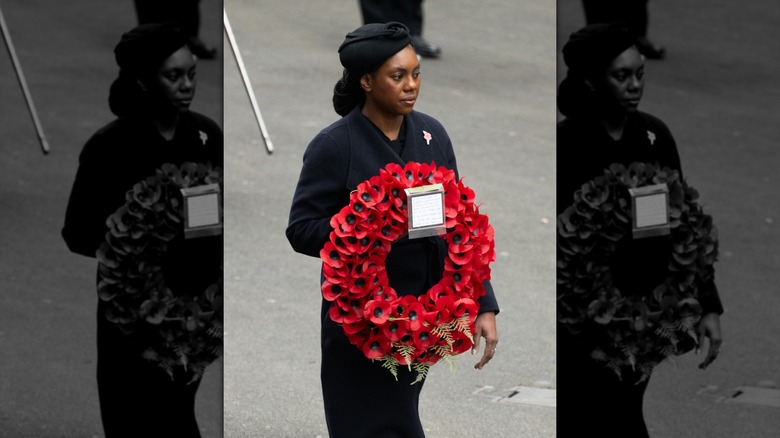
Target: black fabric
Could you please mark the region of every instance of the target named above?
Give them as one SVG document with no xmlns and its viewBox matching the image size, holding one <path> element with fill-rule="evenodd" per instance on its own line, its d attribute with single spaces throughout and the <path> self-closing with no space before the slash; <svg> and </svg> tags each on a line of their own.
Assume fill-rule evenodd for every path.
<svg viewBox="0 0 780 438">
<path fill-rule="evenodd" d="M 222 132 L 215 122 L 201 115 L 191 112 L 182 114 L 174 138 L 166 142 L 149 119 L 137 118 L 119 118 L 101 129 L 88 140 L 79 156 L 79 165 L 68 203 L 62 235 L 69 249 L 75 253 L 94 258 L 107 230 L 106 218 L 125 202 L 125 193 L 136 183 L 151 175 L 164 163 L 182 164 L 187 161 L 222 165 Z M 194 415 L 194 400 L 199 382 L 188 385 L 173 382 L 165 371 L 141 357 L 143 339 L 123 334 L 105 318 L 106 303 L 98 300 L 97 346 L 98 350 L 97 376 L 102 418 L 107 438 L 149 436 L 200 437 Z M 219 274 L 223 245 L 221 235 L 187 241 L 177 240 L 172 242 L 163 267 L 167 285 L 176 293 L 184 293 L 191 288 L 202 288 L 214 282 Z"/>
<path fill-rule="evenodd" d="M 179 24 L 186 32 L 189 37 L 197 37 L 200 25 L 199 4 L 201 0 L 134 0 L 136 12 L 139 24 L 171 22 Z"/>
<path fill-rule="evenodd" d="M 650 379 L 636 385 L 639 376 L 628 371 L 621 381 L 612 370 L 590 358 L 576 337 L 568 333 L 567 329 L 559 324 L 556 331 L 557 345 L 556 370 L 556 416 L 557 420 L 556 437 L 563 438 L 583 438 L 588 437 L 611 438 L 645 438 L 649 437 L 643 414 L 643 397 Z"/>
<path fill-rule="evenodd" d="M 437 120 L 416 111 L 405 117 L 405 145 L 400 156 L 389 148 L 383 136 L 361 113 L 358 106 L 349 114 L 322 131 L 311 141 L 304 154 L 303 165 L 292 203 L 286 235 L 295 251 L 315 257 L 328 239 L 330 231 L 329 219 L 348 203 L 350 193 L 360 183 L 376 174 L 391 161 L 402 165 L 408 162 L 435 163 L 457 171 L 456 160 L 448 134 Z M 323 299 L 321 303 L 322 384 L 328 428 L 332 437 L 423 437 L 417 407 L 421 384 L 409 385 L 411 376 L 402 370 L 397 383 L 386 369 L 364 357 L 358 349 L 349 343 L 340 326 L 332 322 L 328 316 L 329 303 Z M 421 294 L 441 278 L 446 248 L 443 238 L 406 240 L 394 243 L 386 262 L 390 284 L 401 294 Z M 491 284 L 485 281 L 486 295 L 480 301 L 480 312 L 499 310 Z M 423 137 L 423 130 L 431 134 L 430 146 Z M 370 411 L 360 408 L 371 405 Z M 388 434 L 379 433 L 377 427 Z"/>
<path fill-rule="evenodd" d="M 123 34 L 114 50 L 116 63 L 122 71 L 136 78 L 140 78 L 159 67 L 173 52 L 187 45 L 188 37 L 182 28 L 177 24 L 169 22 L 167 23 L 153 23 L 143 24 Z"/>
<path fill-rule="evenodd" d="M 375 70 L 387 60 L 412 42 L 412 38 L 407 27 L 401 23 L 395 22 L 387 23 L 373 23 L 364 25 L 346 35 L 345 39 L 338 50 L 340 61 L 343 67 L 358 76 Z"/>
<path fill-rule="evenodd" d="M 397 137 L 396 139 L 392 140 L 386 136 L 380 128 L 374 124 L 369 119 L 369 121 L 385 141 L 388 145 L 399 157 L 402 155 L 405 142 L 406 130 L 406 123 L 402 123 Z"/>
<path fill-rule="evenodd" d="M 647 8 L 648 0 L 582 0 L 583 7 L 587 24 L 619 22 L 623 22 L 629 25 L 638 37 L 643 37 L 647 35 L 648 23 L 648 12 Z"/>
<path fill-rule="evenodd" d="M 557 324 L 557 398 L 558 436 L 565 437 L 595 436 L 612 437 L 646 437 L 647 433 L 642 414 L 642 398 L 646 385 L 633 385 L 638 376 L 628 375 L 621 381 L 613 371 L 590 358 L 581 341 L 569 333 L 565 325 Z M 649 114 L 638 112 L 629 115 L 621 140 L 614 140 L 596 119 L 585 117 L 566 118 L 557 125 L 557 215 L 561 214 L 573 201 L 573 194 L 583 184 L 599 175 L 613 163 L 629 164 L 633 162 L 657 163 L 682 172 L 676 143 L 669 130 L 661 120 Z M 634 241 L 629 238 L 620 243 L 611 264 L 615 286 L 625 294 L 647 294 L 667 277 L 668 242 L 662 236 Z M 705 311 L 722 313 L 723 309 L 714 282 L 699 286 L 705 297 L 701 303 Z"/>
<path fill-rule="evenodd" d="M 406 25 L 413 36 L 422 36 L 423 20 L 422 0 L 360 0 L 360 8 L 364 23 L 382 23 L 394 21 L 400 22 Z"/>
</svg>

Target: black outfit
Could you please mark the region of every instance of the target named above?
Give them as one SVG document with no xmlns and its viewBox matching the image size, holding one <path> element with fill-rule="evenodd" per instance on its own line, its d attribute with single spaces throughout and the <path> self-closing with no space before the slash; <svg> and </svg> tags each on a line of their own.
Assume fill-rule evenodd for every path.
<svg viewBox="0 0 780 438">
<path fill-rule="evenodd" d="M 409 28 L 409 32 L 413 38 L 415 49 L 419 56 L 429 58 L 438 58 L 441 54 L 441 48 L 435 44 L 431 44 L 422 37 L 424 16 L 422 6 L 423 0 L 360 0 L 359 2 L 364 24 L 375 23 L 398 22 L 402 23 Z"/>
<path fill-rule="evenodd" d="M 347 115 L 322 131 L 311 141 L 304 155 L 302 169 L 291 207 L 287 236 L 294 250 L 317 258 L 331 231 L 330 218 L 349 202 L 349 194 L 360 183 L 379 173 L 380 169 L 393 162 L 403 165 L 407 162 L 435 163 L 457 171 L 455 156 L 447 133 L 437 120 L 416 111 L 404 117 L 404 136 L 392 143 L 361 112 L 361 107 L 357 107 Z M 411 438 L 424 436 L 417 407 L 422 382 L 410 386 L 415 376 L 400 366 L 398 381 L 378 362 L 373 362 L 349 342 L 341 327 L 330 319 L 328 313 L 331 303 L 323 299 L 321 316 L 322 384 L 326 417 L 330 436 L 334 438 L 353 437 L 396 437 Z M 447 251 L 446 244 L 440 237 L 396 241 L 385 262 L 390 284 L 400 295 L 421 294 L 440 280 Z M 491 284 L 485 281 L 486 295 L 480 299 L 480 312 L 490 311 L 499 312 Z M 423 139 L 423 130 L 431 134 L 430 145 Z M 395 151 L 392 146 L 401 147 Z"/>
<path fill-rule="evenodd" d="M 214 166 L 222 166 L 222 132 L 215 122 L 200 114 L 191 112 L 182 114 L 173 139 L 168 141 L 161 136 L 151 121 L 139 116 L 120 117 L 93 135 L 85 145 L 79 157 L 79 166 L 68 204 L 62 236 L 72 252 L 94 258 L 107 230 L 106 218 L 124 204 L 126 191 L 155 172 L 164 163 L 180 165 L 185 162 L 210 163 Z M 97 378 L 102 418 L 106 437 L 200 437 L 194 414 L 195 395 L 199 382 L 186 385 L 186 380 L 174 382 L 164 370 L 142 358 L 140 340 L 122 333 L 105 317 L 106 303 L 98 300 L 97 342 L 98 346 Z M 191 287 L 204 287 L 216 281 L 222 261 L 222 237 L 218 236 L 184 241 L 178 238 L 171 243 L 163 267 L 167 285 L 176 293 Z"/>
<path fill-rule="evenodd" d="M 613 371 L 589 357 L 589 351 L 560 323 L 557 328 L 557 398 L 558 437 L 602 436 L 639 438 L 648 436 L 642 412 L 642 400 L 648 381 L 635 385 L 638 375 L 624 372 L 622 382 Z M 613 163 L 627 165 L 633 162 L 657 163 L 681 171 L 680 161 L 675 141 L 665 124 L 654 116 L 640 112 L 629 115 L 621 140 L 613 140 L 597 120 L 585 115 L 565 119 L 559 123 L 557 133 L 557 215 L 561 214 L 573 201 L 573 193 L 586 182 L 600 175 Z M 634 241 L 629 238 L 619 244 L 611 268 L 615 285 L 619 290 L 646 295 L 667 276 L 668 243 L 662 238 L 650 238 Z M 707 297 L 701 303 L 705 312 L 723 313 L 715 286 L 712 282 L 700 288 Z"/>
<path fill-rule="evenodd" d="M 418 36 L 422 35 L 423 21 L 422 0 L 360 0 L 360 7 L 364 24 L 372 23 L 399 22 L 407 26 L 411 35 Z"/>
<path fill-rule="evenodd" d="M 199 39 L 200 19 L 199 0 L 167 0 L 163 1 L 155 0 L 134 0 L 139 25 L 150 23 L 158 23 L 173 22 L 179 24 L 185 31 L 190 40 L 190 46 L 193 51 L 198 57 L 206 59 L 212 59 L 216 54 L 216 48 L 207 46 Z"/>
<path fill-rule="evenodd" d="M 641 53 L 651 59 L 662 59 L 665 55 L 665 49 L 652 43 L 648 38 L 648 0 L 582 0 L 585 17 L 587 24 L 621 22 L 629 25 L 637 38 L 637 46 Z"/>
<path fill-rule="evenodd" d="M 648 21 L 647 0 L 582 0 L 583 7 L 587 24 L 621 22 L 628 24 L 633 30 L 637 37 L 643 37 L 647 35 Z"/>
</svg>

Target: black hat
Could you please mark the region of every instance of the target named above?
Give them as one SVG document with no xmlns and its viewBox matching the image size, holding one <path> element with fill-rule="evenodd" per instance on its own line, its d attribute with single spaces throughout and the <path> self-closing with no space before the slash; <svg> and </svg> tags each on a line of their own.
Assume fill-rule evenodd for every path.
<svg viewBox="0 0 780 438">
<path fill-rule="evenodd" d="M 183 29 L 174 23 L 152 23 L 141 25 L 123 34 L 120 41 L 114 49 L 115 59 L 123 74 L 127 74 L 138 77 L 155 70 L 174 52 L 188 44 L 188 38 Z"/>
<path fill-rule="evenodd" d="M 393 22 L 387 23 L 375 23 L 367 24 L 347 34 L 345 39 L 339 48 L 339 58 L 343 67 L 353 73 L 360 74 L 371 72 L 380 66 L 388 59 L 408 45 L 412 43 L 412 38 L 407 27 L 403 23 Z"/>
<path fill-rule="evenodd" d="M 636 43 L 636 38 L 630 27 L 623 23 L 599 23 L 586 26 L 572 34 L 562 50 L 564 61 L 570 70 L 585 76 L 592 72 L 604 69 L 621 53 Z"/>
</svg>

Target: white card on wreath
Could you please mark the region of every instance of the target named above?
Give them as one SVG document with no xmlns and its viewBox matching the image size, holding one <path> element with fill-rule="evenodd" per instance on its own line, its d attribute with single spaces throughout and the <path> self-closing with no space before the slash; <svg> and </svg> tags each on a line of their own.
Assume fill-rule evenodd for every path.
<svg viewBox="0 0 780 438">
<path fill-rule="evenodd" d="M 186 239 L 210 235 L 218 235 L 222 233 L 223 229 L 223 225 L 221 201 L 221 192 L 218 184 L 209 184 L 199 186 L 184 188 L 181 189 L 184 202 L 184 230 Z"/>
<path fill-rule="evenodd" d="M 407 197 L 408 227 L 408 238 L 413 239 L 438 235 L 442 235 L 446 233 L 445 223 L 444 190 L 442 184 L 428 185 L 405 189 Z"/>
<path fill-rule="evenodd" d="M 636 188 L 628 188 L 632 199 L 632 230 L 634 239 L 656 236 L 666 235 L 670 234 L 669 197 L 668 192 L 668 188 L 666 184 L 657 184 Z"/>
</svg>

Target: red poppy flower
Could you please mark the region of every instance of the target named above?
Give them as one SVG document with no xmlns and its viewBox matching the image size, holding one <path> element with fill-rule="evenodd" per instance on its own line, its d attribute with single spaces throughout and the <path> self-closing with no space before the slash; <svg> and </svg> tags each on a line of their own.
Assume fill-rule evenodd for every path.
<svg viewBox="0 0 780 438">
<path fill-rule="evenodd" d="M 461 265 L 465 265 L 469 263 L 474 255 L 472 251 L 468 251 L 458 252 L 448 251 L 448 255 L 451 260 L 455 263 Z"/>
<path fill-rule="evenodd" d="M 434 303 L 441 298 L 447 296 L 454 297 L 455 293 L 454 285 L 453 281 L 451 277 L 443 277 L 441 281 L 429 289 L 426 294 L 426 299 L 431 300 L 428 302 Z"/>
<path fill-rule="evenodd" d="M 471 234 L 468 229 L 462 225 L 456 225 L 453 230 L 447 233 L 444 238 L 449 245 L 448 248 L 450 252 L 461 253 L 466 252 L 471 250 L 473 246 L 471 239 L 470 240 Z"/>
<path fill-rule="evenodd" d="M 342 324 L 345 334 L 350 335 L 354 335 L 359 333 L 367 329 L 369 323 L 366 319 L 361 319 L 354 322 L 346 323 Z"/>
<path fill-rule="evenodd" d="M 450 345 L 453 355 L 458 355 L 467 351 L 471 348 L 473 344 L 472 339 L 469 335 L 460 331 L 454 331 L 450 333 L 453 343 Z"/>
<path fill-rule="evenodd" d="M 473 190 L 465 185 L 462 179 L 457 184 L 460 195 L 460 203 L 468 208 L 474 205 L 475 199 L 475 194 Z"/>
<path fill-rule="evenodd" d="M 407 322 L 403 320 L 390 320 L 382 326 L 382 330 L 385 337 L 386 337 L 392 342 L 398 342 L 406 335 L 408 331 L 407 326 Z"/>
<path fill-rule="evenodd" d="M 455 298 L 451 295 L 443 295 L 436 299 L 435 304 L 437 311 L 438 309 L 439 318 L 442 320 L 449 320 L 454 313 L 456 309 Z"/>
<path fill-rule="evenodd" d="M 366 357 L 370 359 L 378 359 L 386 355 L 390 349 L 390 344 L 387 339 L 380 335 L 374 335 L 370 336 L 363 346 L 363 352 Z"/>
<path fill-rule="evenodd" d="M 430 366 L 435 365 L 442 357 L 435 348 L 430 348 L 424 351 L 423 351 L 415 357 L 415 362 L 427 364 Z"/>
<path fill-rule="evenodd" d="M 382 185 L 374 183 L 377 180 L 373 180 L 366 181 L 358 185 L 356 189 L 356 198 L 360 200 L 366 207 L 371 208 L 384 199 L 384 190 Z"/>
<path fill-rule="evenodd" d="M 474 321 L 476 319 L 479 307 L 479 306 L 474 300 L 467 298 L 463 299 L 460 299 L 455 302 L 456 309 L 453 313 L 453 317 L 467 317 L 470 321 Z"/>
<path fill-rule="evenodd" d="M 420 329 L 422 327 L 425 313 L 424 308 L 419 301 L 415 301 L 410 303 L 406 313 L 406 317 L 408 321 L 408 326 L 409 330 L 415 331 Z"/>
<path fill-rule="evenodd" d="M 378 326 L 380 326 L 385 323 L 391 314 L 391 306 L 389 302 L 383 299 L 378 300 L 370 300 L 365 304 L 363 312 L 364 317 Z"/>
<path fill-rule="evenodd" d="M 320 257 L 324 263 L 334 268 L 340 268 L 344 266 L 344 257 L 341 253 L 332 242 L 326 242 L 323 248 L 320 252 Z"/>
<path fill-rule="evenodd" d="M 330 280 L 331 282 L 339 284 L 343 284 L 347 283 L 350 276 L 350 272 L 351 268 L 347 265 L 345 265 L 338 269 L 331 266 L 327 264 L 323 263 L 322 267 L 325 278 Z"/>
<path fill-rule="evenodd" d="M 419 330 L 413 332 L 412 334 L 414 342 L 415 347 L 420 351 L 426 350 L 431 346 L 438 342 L 439 338 L 427 327 L 424 327 Z"/>
<path fill-rule="evenodd" d="M 358 216 L 349 207 L 345 207 L 330 219 L 330 224 L 339 236 L 348 235 L 355 227 L 358 222 Z"/>
<path fill-rule="evenodd" d="M 351 344 L 362 350 L 364 346 L 368 340 L 369 334 L 364 331 L 359 331 L 354 333 L 346 333 L 347 338 Z"/>
<path fill-rule="evenodd" d="M 605 325 L 609 323 L 615 315 L 616 309 L 615 303 L 613 301 L 606 299 L 599 299 L 591 302 L 588 309 L 589 316 L 596 322 L 600 324 Z"/>
<path fill-rule="evenodd" d="M 322 291 L 324 299 L 328 301 L 333 301 L 342 296 L 345 295 L 348 290 L 341 285 L 332 282 L 326 279 L 322 284 Z"/>
<path fill-rule="evenodd" d="M 349 301 L 344 298 L 338 298 L 334 300 L 329 310 L 329 316 L 333 321 L 337 323 L 344 324 L 346 320 L 355 322 L 354 311 L 350 305 L 349 306 Z"/>
</svg>

